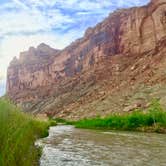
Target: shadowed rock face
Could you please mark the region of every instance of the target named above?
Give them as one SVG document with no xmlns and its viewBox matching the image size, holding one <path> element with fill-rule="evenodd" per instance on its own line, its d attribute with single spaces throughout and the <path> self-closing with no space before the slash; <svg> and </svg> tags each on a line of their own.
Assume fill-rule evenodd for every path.
<svg viewBox="0 0 166 166">
<path fill-rule="evenodd" d="M 111 14 L 102 22 L 93 28 L 88 28 L 83 38 L 77 40 L 63 50 L 56 50 L 44 44 L 39 45 L 36 49 L 32 47 L 26 52 L 21 53 L 19 59 L 14 58 L 8 69 L 7 84 L 7 92 L 10 98 L 17 103 L 26 103 L 37 102 L 47 98 L 56 96 L 58 92 L 59 95 L 77 86 L 79 81 L 74 81 L 82 75 L 84 75 L 85 85 L 91 77 L 91 79 L 98 77 L 94 69 L 100 69 L 104 61 L 108 63 L 110 61 L 110 65 L 117 70 L 114 72 L 123 72 L 125 67 L 120 64 L 121 59 L 112 63 L 113 56 L 122 56 L 122 58 L 134 57 L 138 58 L 144 55 L 154 54 L 160 52 L 160 49 L 165 47 L 164 46 L 166 35 L 166 0 L 153 0 L 146 6 L 135 8 L 119 10 Z M 115 70 L 111 69 L 106 71 L 107 73 L 111 73 Z M 132 58 L 130 62 L 125 65 L 133 65 Z M 67 86 L 61 87 L 65 81 Z M 111 77 L 117 79 L 117 75 Z M 104 76 L 101 71 L 99 75 Z M 69 89 L 70 83 L 72 82 L 71 86 Z M 118 87 L 119 82 L 116 83 Z M 103 78 L 107 80 L 107 77 Z"/>
</svg>

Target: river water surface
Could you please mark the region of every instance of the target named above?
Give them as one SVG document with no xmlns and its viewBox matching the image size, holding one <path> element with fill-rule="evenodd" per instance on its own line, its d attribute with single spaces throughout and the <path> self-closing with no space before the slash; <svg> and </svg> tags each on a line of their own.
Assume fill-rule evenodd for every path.
<svg viewBox="0 0 166 166">
<path fill-rule="evenodd" d="M 46 138 L 37 141 L 36 144 L 43 147 L 43 152 L 40 161 L 40 166 L 166 166 L 166 135 L 158 134 L 152 134 L 132 132 L 106 132 L 90 130 L 80 129 L 76 129 L 72 126 L 58 125 L 60 126 L 51 127 L 49 131 L 49 136 Z"/>
</svg>

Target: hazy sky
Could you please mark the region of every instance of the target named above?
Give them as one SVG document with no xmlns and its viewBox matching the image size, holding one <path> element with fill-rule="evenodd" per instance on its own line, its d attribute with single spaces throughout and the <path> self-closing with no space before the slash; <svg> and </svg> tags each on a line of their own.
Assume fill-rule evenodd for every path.
<svg viewBox="0 0 166 166">
<path fill-rule="evenodd" d="M 19 52 L 26 50 L 31 46 L 36 46 L 43 42 L 55 48 L 63 48 L 71 42 L 77 38 L 82 36 L 86 28 L 94 25 L 102 20 L 111 12 L 116 9 L 121 8 L 142 5 L 150 1 L 148 0 L 0 0 L 0 94 L 4 93 L 4 87 L 6 75 L 6 70 L 9 63 L 11 59 L 15 56 L 19 56 Z"/>
</svg>

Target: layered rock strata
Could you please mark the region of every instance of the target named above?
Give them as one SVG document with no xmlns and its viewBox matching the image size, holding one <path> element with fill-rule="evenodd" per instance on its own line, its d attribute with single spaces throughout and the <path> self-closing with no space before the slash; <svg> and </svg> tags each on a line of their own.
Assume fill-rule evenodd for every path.
<svg viewBox="0 0 166 166">
<path fill-rule="evenodd" d="M 69 46 L 62 50 L 56 50 L 44 44 L 39 45 L 36 49 L 32 47 L 26 52 L 21 53 L 19 58 L 14 58 L 8 69 L 7 78 L 7 94 L 15 102 L 25 106 L 29 109 L 36 108 L 34 105 L 43 101 L 48 99 L 51 102 L 50 98 L 54 99 L 61 95 L 67 94 L 77 87 L 78 91 L 82 89 L 84 85 L 93 84 L 98 85 L 98 83 L 108 80 L 111 84 L 110 87 L 114 88 L 119 86 L 123 82 L 122 78 L 126 79 L 130 76 L 134 78 L 129 82 L 139 82 L 140 77 L 138 80 L 132 75 L 134 70 L 140 65 L 142 58 L 146 59 L 142 62 L 143 74 L 152 67 L 147 60 L 151 55 L 159 55 L 162 51 L 163 57 L 165 53 L 166 35 L 166 0 L 152 0 L 148 5 L 141 7 L 134 7 L 134 8 L 118 10 L 111 14 L 102 22 L 98 24 L 93 28 L 88 28 L 83 37 L 70 44 Z M 49 107 L 49 110 L 55 112 L 60 109 L 55 110 Z M 126 73 L 126 69 L 129 69 L 130 68 L 129 73 Z M 146 77 L 141 80 L 145 80 L 149 77 Z M 108 78 L 113 79 L 112 83 Z M 113 92 L 111 88 L 110 93 Z M 125 74 L 129 74 L 126 77 Z M 75 94 L 76 97 L 79 94 Z M 75 101 L 73 100 L 70 104 Z"/>
</svg>

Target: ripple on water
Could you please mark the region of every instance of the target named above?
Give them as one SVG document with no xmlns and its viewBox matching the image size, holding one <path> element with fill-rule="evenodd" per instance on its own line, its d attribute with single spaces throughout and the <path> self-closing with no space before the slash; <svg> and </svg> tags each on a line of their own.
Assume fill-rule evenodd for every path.
<svg viewBox="0 0 166 166">
<path fill-rule="evenodd" d="M 76 129 L 72 126 L 62 126 L 51 127 L 49 131 L 49 136 L 46 138 L 37 141 L 36 144 L 43 147 L 43 152 L 40 161 L 40 166 L 96 166 L 100 165 L 105 166 L 161 166 L 166 166 L 166 147 L 165 143 L 166 139 L 166 135 L 152 134 L 147 134 L 132 132 L 103 132 L 97 131 Z"/>
</svg>

